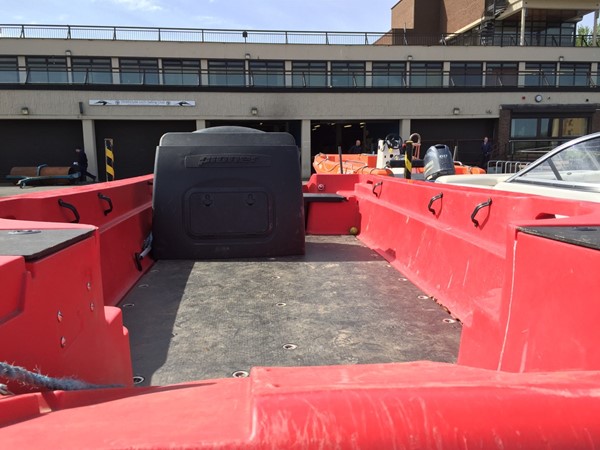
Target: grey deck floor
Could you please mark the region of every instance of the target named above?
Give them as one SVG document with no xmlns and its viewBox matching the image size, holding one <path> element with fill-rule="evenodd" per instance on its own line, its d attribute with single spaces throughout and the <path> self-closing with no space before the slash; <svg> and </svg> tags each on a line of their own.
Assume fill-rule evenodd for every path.
<svg viewBox="0 0 600 450">
<path fill-rule="evenodd" d="M 229 377 L 237 370 L 249 371 L 253 366 L 298 366 L 376 363 L 424 360 L 456 362 L 461 329 L 460 323 L 444 323 L 450 316 L 431 299 L 418 299 L 423 293 L 374 252 L 352 236 L 307 236 L 306 255 L 296 257 L 211 261 L 159 261 L 121 303 L 125 325 L 129 328 L 134 374 L 146 377 L 145 384 L 161 385 L 194 380 Z M 285 344 L 294 344 L 294 349 L 284 349 Z"/>
</svg>

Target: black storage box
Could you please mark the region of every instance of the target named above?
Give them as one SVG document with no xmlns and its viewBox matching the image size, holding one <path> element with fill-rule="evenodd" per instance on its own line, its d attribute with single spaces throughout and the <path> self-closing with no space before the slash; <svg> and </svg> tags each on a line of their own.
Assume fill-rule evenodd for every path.
<svg viewBox="0 0 600 450">
<path fill-rule="evenodd" d="M 292 136 L 287 133 L 269 133 L 241 127 L 216 127 L 190 133 L 168 133 L 162 136 L 156 153 L 153 204 L 153 256 L 157 259 L 198 259 L 276 256 L 304 254 L 305 240 L 304 217 L 300 170 L 299 151 Z"/>
</svg>

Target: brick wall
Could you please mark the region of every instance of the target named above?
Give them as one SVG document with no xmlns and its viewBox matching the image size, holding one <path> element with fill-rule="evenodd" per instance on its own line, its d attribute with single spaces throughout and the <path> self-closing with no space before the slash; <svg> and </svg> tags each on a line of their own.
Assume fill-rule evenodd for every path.
<svg viewBox="0 0 600 450">
<path fill-rule="evenodd" d="M 392 7 L 392 28 L 412 30 L 416 33 L 425 34 L 434 34 L 450 32 L 454 32 L 475 21 L 481 19 L 485 5 L 485 0 L 401 0 Z"/>
<path fill-rule="evenodd" d="M 480 20 L 483 15 L 485 4 L 485 0 L 442 0 L 440 11 L 440 22 L 441 32 L 454 32 L 475 21 Z"/>
<path fill-rule="evenodd" d="M 498 130 L 496 138 L 496 142 L 493 142 L 496 146 L 499 156 L 494 155 L 494 159 L 506 159 L 505 154 L 510 137 L 511 115 L 512 117 L 511 111 L 507 109 L 501 109 L 500 112 L 498 124 Z"/>
</svg>

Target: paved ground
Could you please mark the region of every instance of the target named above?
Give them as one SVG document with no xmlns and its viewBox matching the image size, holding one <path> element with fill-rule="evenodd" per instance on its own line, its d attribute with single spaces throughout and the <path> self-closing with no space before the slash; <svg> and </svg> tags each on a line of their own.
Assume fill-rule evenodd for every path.
<svg viewBox="0 0 600 450">
<path fill-rule="evenodd" d="M 68 188 L 77 185 L 70 185 L 48 186 L 26 186 L 23 188 L 18 187 L 13 184 L 0 184 L 0 197 L 6 197 L 15 195 L 19 195 L 31 193 L 40 192 L 51 190 Z"/>
<path fill-rule="evenodd" d="M 296 366 L 376 363 L 424 360 L 456 362 L 461 330 L 460 323 L 446 323 L 450 316 L 438 305 L 410 283 L 384 260 L 351 236 L 307 236 L 306 255 L 295 257 L 215 261 L 159 261 L 122 302 L 125 323 L 130 333 L 134 374 L 144 376 L 147 384 L 160 385 L 202 379 L 229 377 L 237 370 L 249 371 L 253 366 Z"/>
</svg>

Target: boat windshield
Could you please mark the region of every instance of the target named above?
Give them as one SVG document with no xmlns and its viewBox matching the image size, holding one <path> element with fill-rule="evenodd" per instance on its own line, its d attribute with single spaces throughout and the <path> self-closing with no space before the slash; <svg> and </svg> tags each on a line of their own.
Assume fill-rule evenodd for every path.
<svg viewBox="0 0 600 450">
<path fill-rule="evenodd" d="M 511 178 L 507 182 L 519 182 L 565 188 L 600 192 L 600 134 L 596 134 L 587 139 L 579 139 L 563 145 L 531 165 Z"/>
</svg>

